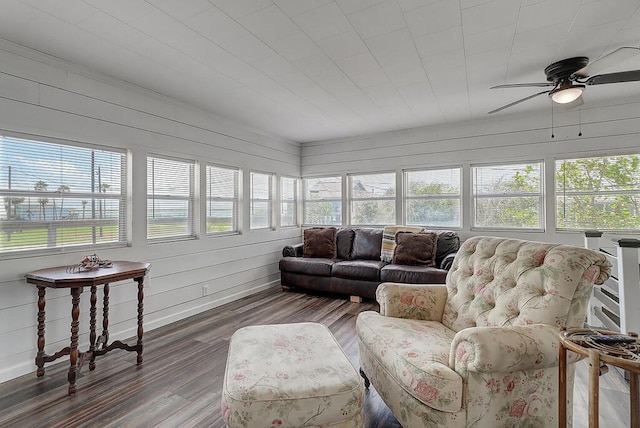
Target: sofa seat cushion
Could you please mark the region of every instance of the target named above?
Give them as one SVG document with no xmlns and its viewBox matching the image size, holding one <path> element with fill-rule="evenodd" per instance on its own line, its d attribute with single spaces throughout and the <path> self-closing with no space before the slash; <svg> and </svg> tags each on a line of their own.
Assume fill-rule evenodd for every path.
<svg viewBox="0 0 640 428">
<path fill-rule="evenodd" d="M 356 328 L 360 342 L 397 383 L 412 396 L 429 407 L 446 412 L 456 412 L 462 408 L 463 378 L 448 366 L 450 349 L 455 333 L 438 322 L 385 317 L 376 312 L 361 312 L 357 319 Z"/>
<path fill-rule="evenodd" d="M 278 264 L 281 271 L 291 272 L 319 276 L 331 276 L 331 269 L 336 261 L 333 259 L 319 258 L 283 257 Z"/>
<path fill-rule="evenodd" d="M 382 268 L 380 274 L 380 282 L 394 282 L 414 284 L 444 284 L 446 280 L 447 271 L 432 267 L 389 264 Z"/>
<path fill-rule="evenodd" d="M 363 280 L 374 281 L 379 281 L 381 268 L 385 265 L 386 262 L 369 260 L 352 260 L 350 261 L 341 261 L 334 264 L 331 272 L 332 276 L 343 278 Z"/>
</svg>

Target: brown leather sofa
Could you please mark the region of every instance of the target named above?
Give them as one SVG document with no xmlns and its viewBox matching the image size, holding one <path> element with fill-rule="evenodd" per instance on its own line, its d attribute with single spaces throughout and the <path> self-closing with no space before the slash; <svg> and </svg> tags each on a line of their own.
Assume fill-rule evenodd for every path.
<svg viewBox="0 0 640 428">
<path fill-rule="evenodd" d="M 360 229 L 342 228 L 336 232 L 336 258 L 315 258 L 303 257 L 303 243 L 284 247 L 283 256 L 279 264 L 281 275 L 281 284 L 284 290 L 298 288 L 370 298 L 375 298 L 375 292 L 378 285 L 383 282 L 395 282 L 417 284 L 421 283 L 444 284 L 448 270 L 460 245 L 458 234 L 452 231 L 435 231 L 438 236 L 435 260 L 435 267 L 400 265 L 381 261 L 381 253 L 383 230 L 364 228 Z"/>
</svg>

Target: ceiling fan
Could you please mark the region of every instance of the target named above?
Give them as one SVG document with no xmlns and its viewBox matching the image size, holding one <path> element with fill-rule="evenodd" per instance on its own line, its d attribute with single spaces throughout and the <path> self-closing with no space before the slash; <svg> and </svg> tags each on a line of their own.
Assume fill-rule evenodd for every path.
<svg viewBox="0 0 640 428">
<path fill-rule="evenodd" d="M 566 104 L 574 102 L 582 104 L 581 94 L 587 86 L 636 81 L 640 81 L 640 70 L 635 70 L 602 74 L 598 73 L 640 53 L 640 47 L 621 47 L 589 64 L 589 57 L 573 57 L 549 64 L 544 70 L 548 82 L 534 83 L 522 83 L 498 85 L 490 88 L 491 89 L 530 87 L 551 87 L 551 89 L 536 93 L 503 106 L 487 113 L 489 114 L 495 113 L 546 93 L 555 103 Z"/>
</svg>

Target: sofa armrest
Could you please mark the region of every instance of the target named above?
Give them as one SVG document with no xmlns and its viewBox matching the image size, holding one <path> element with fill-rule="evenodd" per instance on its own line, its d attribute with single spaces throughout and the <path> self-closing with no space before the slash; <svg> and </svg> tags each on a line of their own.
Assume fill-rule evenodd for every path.
<svg viewBox="0 0 640 428">
<path fill-rule="evenodd" d="M 299 243 L 301 244 L 289 245 L 285 246 L 282 251 L 283 258 L 284 257 L 302 257 L 303 255 L 303 243 Z"/>
<path fill-rule="evenodd" d="M 461 330 L 455 336 L 451 346 L 449 361 L 450 366 L 462 376 L 466 377 L 468 372 L 491 373 L 534 370 L 551 367 L 557 367 L 559 359 L 558 350 L 560 344 L 558 334 L 560 330 L 556 327 L 544 324 L 533 324 L 529 325 L 506 327 L 474 327 Z M 567 362 L 572 363 L 582 358 L 573 352 L 567 352 Z"/>
<path fill-rule="evenodd" d="M 439 267 L 444 270 L 450 270 L 451 267 L 453 263 L 453 261 L 457 253 L 457 251 L 455 251 L 455 252 L 447 254 L 443 259 Z"/>
<path fill-rule="evenodd" d="M 447 293 L 446 286 L 442 284 L 415 284 L 393 283 L 381 283 L 376 290 L 376 298 L 380 306 L 380 314 L 389 317 L 436 321 L 441 321 L 447 297 Z"/>
</svg>

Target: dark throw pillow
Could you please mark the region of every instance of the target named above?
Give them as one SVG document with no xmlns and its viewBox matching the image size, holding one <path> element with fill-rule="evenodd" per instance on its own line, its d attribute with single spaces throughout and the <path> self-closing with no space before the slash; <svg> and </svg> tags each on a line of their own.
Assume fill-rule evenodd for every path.
<svg viewBox="0 0 640 428">
<path fill-rule="evenodd" d="M 383 233 L 382 229 L 363 228 L 361 229 L 356 229 L 353 244 L 353 248 L 350 257 L 351 260 L 380 260 Z"/>
<path fill-rule="evenodd" d="M 336 228 L 331 227 L 325 228 L 315 227 L 304 230 L 303 251 L 303 257 L 314 258 L 336 258 Z"/>
<path fill-rule="evenodd" d="M 422 233 L 398 232 L 395 237 L 396 245 L 394 252 L 393 261 L 394 264 L 419 266 L 435 266 L 435 260 L 438 237 L 436 233 Z"/>
</svg>

